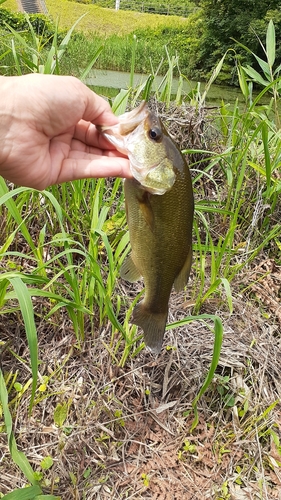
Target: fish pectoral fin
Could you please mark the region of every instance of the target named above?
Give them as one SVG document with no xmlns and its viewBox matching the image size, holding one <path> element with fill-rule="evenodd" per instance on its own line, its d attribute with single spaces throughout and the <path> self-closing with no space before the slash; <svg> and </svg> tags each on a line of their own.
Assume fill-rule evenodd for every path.
<svg viewBox="0 0 281 500">
<path fill-rule="evenodd" d="M 142 189 L 138 191 L 137 196 L 138 201 L 141 214 L 146 223 L 152 232 L 153 232 L 154 226 L 154 216 L 150 200 L 150 193 Z"/>
<path fill-rule="evenodd" d="M 174 284 L 174 288 L 176 292 L 183 290 L 186 285 L 188 281 L 191 267 L 192 259 L 192 248 L 190 248 L 185 262 L 180 272 L 175 279 Z"/>
<path fill-rule="evenodd" d="M 153 233 L 154 225 L 154 217 L 153 212 L 151 208 L 150 204 L 145 203 L 141 203 L 140 206 L 141 212 L 148 226 Z"/>
<path fill-rule="evenodd" d="M 144 339 L 146 344 L 154 354 L 158 354 L 160 351 L 162 346 L 164 333 L 166 326 L 168 311 L 161 313 L 154 313 L 149 311 L 145 306 L 144 301 L 142 301 L 136 305 L 133 311 L 132 322 L 142 328 L 144 333 Z"/>
<path fill-rule="evenodd" d="M 130 282 L 134 282 L 141 278 L 141 274 L 135 265 L 131 254 L 125 259 L 120 269 L 120 274 L 123 279 Z"/>
</svg>

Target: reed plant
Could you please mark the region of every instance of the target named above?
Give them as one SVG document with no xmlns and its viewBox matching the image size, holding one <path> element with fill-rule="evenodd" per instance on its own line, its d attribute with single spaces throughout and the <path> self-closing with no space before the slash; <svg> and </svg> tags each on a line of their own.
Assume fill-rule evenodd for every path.
<svg viewBox="0 0 281 500">
<path fill-rule="evenodd" d="M 39 321 L 51 321 L 58 325 L 63 315 L 71 325 L 75 338 L 75 347 L 79 350 L 88 337 L 99 335 L 105 324 L 110 330 L 110 340 L 103 343 L 114 365 L 124 368 L 129 359 L 139 354 L 144 346 L 136 327 L 129 322 L 132 310 L 140 295 L 130 302 L 118 288 L 120 266 L 129 251 L 129 239 L 125 220 L 124 199 L 121 180 L 87 179 L 53 187 L 40 193 L 33 189 L 8 187 L 4 181 L 0 180 L 0 211 L 4 221 L 0 243 L 0 313 L 2 317 L 22 318 L 29 348 L 31 369 L 30 379 L 21 396 L 28 398 L 30 414 L 40 398 L 37 381 L 40 376 L 40 357 L 36 329 Z M 250 99 L 252 82 L 256 75 L 249 69 L 239 67 L 239 79 L 245 102 L 242 110 L 236 102 L 233 110 L 223 102 L 212 117 L 220 141 L 213 150 L 201 152 L 205 155 L 200 165 L 195 161 L 191 164 L 196 202 L 194 233 L 194 278 L 191 292 L 194 305 L 194 316 L 189 316 L 168 325 L 168 329 L 187 325 L 192 321 L 202 321 L 214 333 L 214 350 L 210 368 L 201 389 L 191 405 L 195 415 L 192 430 L 198 421 L 197 402 L 210 385 L 218 363 L 223 338 L 223 324 L 217 314 L 200 314 L 202 306 L 211 298 L 218 298 L 231 315 L 233 308 L 231 285 L 239 273 L 261 252 L 280 247 L 280 223 L 276 219 L 277 201 L 280 194 L 280 134 L 278 109 L 279 81 L 271 71 L 270 81 L 256 98 Z M 60 73 L 60 69 L 74 26 L 68 32 L 60 44 L 55 34 L 49 49 L 45 50 L 29 22 L 32 44 L 28 45 L 21 35 L 11 29 L 11 51 L 16 72 L 21 75 L 25 70 L 48 73 Z M 161 65 L 151 65 L 151 73 L 139 87 L 134 87 L 134 74 L 137 64 L 136 39 L 131 60 L 130 87 L 122 90 L 112 102 L 114 113 L 120 114 L 143 98 L 154 96 L 169 108 L 173 97 L 171 83 L 175 71 L 179 71 L 180 61 L 166 50 L 163 81 L 156 90 L 151 90 L 155 77 L 160 71 Z M 12 428 L 14 406 L 9 401 L 9 390 L 14 381 L 12 373 L 3 373 L 0 369 L 0 398 L 11 457 L 24 474 L 29 486 L 5 495 L 6 500 L 38 499 L 54 500 L 58 496 L 45 494 L 25 455 L 18 450 Z M 177 103 L 194 104 L 198 113 L 205 107 L 206 92 L 201 95 L 199 87 L 190 95 L 184 95 L 180 86 L 176 97 Z M 272 45 L 275 41 L 270 23 L 267 49 L 269 69 L 274 61 Z M 82 80 L 102 51 L 99 45 L 80 73 Z M 202 191 L 203 184 L 211 183 L 213 197 L 205 200 Z M 207 90 L 218 75 L 223 63 L 223 59 L 213 72 Z M 261 104 L 261 99 L 272 91 L 274 103 Z M 183 152 L 191 157 L 199 150 L 190 149 Z"/>
</svg>

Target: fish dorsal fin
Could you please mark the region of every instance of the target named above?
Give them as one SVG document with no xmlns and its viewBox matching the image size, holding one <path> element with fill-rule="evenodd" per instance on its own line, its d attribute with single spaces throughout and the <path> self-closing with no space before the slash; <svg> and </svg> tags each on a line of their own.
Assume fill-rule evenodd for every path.
<svg viewBox="0 0 281 500">
<path fill-rule="evenodd" d="M 185 262 L 181 270 L 175 279 L 174 284 L 174 288 L 176 292 L 183 290 L 186 285 L 189 278 L 190 271 L 191 267 L 192 257 L 192 248 L 190 248 Z"/>
<path fill-rule="evenodd" d="M 132 258 L 131 253 L 125 260 L 122 265 L 120 269 L 120 274 L 123 279 L 130 282 L 134 282 L 141 278 L 141 274 L 135 265 Z"/>
</svg>

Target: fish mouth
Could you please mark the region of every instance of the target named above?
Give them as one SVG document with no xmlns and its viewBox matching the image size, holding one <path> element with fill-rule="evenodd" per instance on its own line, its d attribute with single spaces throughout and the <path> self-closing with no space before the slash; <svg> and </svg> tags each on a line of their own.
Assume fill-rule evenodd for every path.
<svg viewBox="0 0 281 500">
<path fill-rule="evenodd" d="M 112 126 L 97 126 L 98 129 L 103 135 L 110 142 L 123 154 L 127 154 L 128 150 L 124 143 L 127 136 L 133 132 L 137 131 L 138 127 L 145 121 L 149 114 L 149 110 L 146 101 L 142 101 L 140 105 L 136 108 L 119 116 L 119 121 L 116 125 Z"/>
<path fill-rule="evenodd" d="M 140 105 L 136 108 L 130 111 L 125 113 L 119 117 L 119 122 L 120 134 L 126 136 L 132 132 L 147 118 L 149 114 L 149 110 L 146 101 L 142 101 Z"/>
</svg>

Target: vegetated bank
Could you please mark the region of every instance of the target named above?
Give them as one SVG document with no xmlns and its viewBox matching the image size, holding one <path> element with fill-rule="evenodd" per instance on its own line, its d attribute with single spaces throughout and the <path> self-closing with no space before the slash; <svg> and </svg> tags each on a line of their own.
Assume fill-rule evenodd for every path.
<svg viewBox="0 0 281 500">
<path fill-rule="evenodd" d="M 164 46 L 166 45 L 171 55 L 177 53 L 179 57 L 179 63 L 182 73 L 190 79 L 207 80 L 220 59 L 227 52 L 223 67 L 219 75 L 218 81 L 234 84 L 238 84 L 235 67 L 235 63 L 237 56 L 241 63 L 253 65 L 258 70 L 258 64 L 251 51 L 262 58 L 264 54 L 259 39 L 265 44 L 267 27 L 269 20 L 274 19 L 276 34 L 276 59 L 281 63 L 281 16 L 280 12 L 281 4 L 280 0 L 258 0 L 254 2 L 247 0 L 231 0 L 227 2 L 204 0 L 188 3 L 189 13 L 186 18 L 173 16 L 157 16 L 138 13 L 138 25 L 132 19 L 127 24 L 126 12 L 109 12 L 122 16 L 118 19 L 123 30 L 123 18 L 130 32 L 120 31 L 120 26 L 113 34 L 113 38 L 109 37 L 107 26 L 103 31 L 102 37 L 106 33 L 107 43 L 103 54 L 98 63 L 101 68 L 111 69 L 128 70 L 128 58 L 130 62 L 133 33 L 137 36 L 138 40 L 136 63 L 136 71 L 150 72 L 152 63 L 157 64 L 163 55 L 165 60 Z M 48 0 L 47 4 L 53 17 L 59 7 L 54 0 Z M 111 6 L 113 1 L 95 0 L 95 5 Z M 157 8 L 153 3 L 145 0 L 141 3 L 148 8 Z M 130 1 L 124 4 L 134 9 L 137 2 Z M 178 0 L 178 5 L 187 4 L 182 0 Z M 246 52 L 239 43 L 250 49 Z M 161 3 L 158 3 L 158 12 L 161 12 Z M 70 2 L 62 1 L 69 6 Z"/>
<path fill-rule="evenodd" d="M 70 27 L 84 14 L 68 46 L 61 71 L 67 74 L 79 75 L 82 69 L 86 67 L 93 53 L 101 45 L 105 46 L 95 66 L 99 68 L 129 71 L 131 66 L 133 36 L 137 36 L 136 59 L 136 72 L 151 73 L 151 63 L 155 69 L 164 57 L 166 60 L 165 44 L 172 55 L 175 49 L 171 42 L 178 30 L 193 30 L 191 19 L 180 18 L 176 16 L 164 16 L 125 11 L 116 12 L 110 9 L 105 9 L 92 5 L 86 5 L 62 0 L 58 3 L 53 0 L 48 0 L 47 6 L 50 13 L 49 17 L 41 15 L 31 15 L 30 20 L 36 31 L 42 38 L 42 52 L 51 43 L 55 30 L 55 22 L 59 18 L 59 30 L 61 38 Z M 0 42 L 4 49 L 0 51 L 4 53 L 8 46 L 11 34 L 4 24 L 4 20 L 14 29 L 21 32 L 22 36 L 26 38 L 27 42 L 31 39 L 26 21 L 22 13 L 13 13 L 3 8 L 0 11 L 0 27 L 4 36 Z M 184 63 L 184 54 L 178 51 L 179 56 Z M 2 72 L 4 72 L 5 58 L 2 62 Z M 162 72 L 168 68 L 165 63 Z M 149 28 L 153 24 L 153 31 Z"/>
<path fill-rule="evenodd" d="M 257 63 L 250 51 L 262 56 L 257 35 L 265 44 L 267 24 L 270 18 L 274 18 L 277 39 L 276 48 L 277 60 L 280 60 L 281 16 L 275 9 L 278 1 L 266 2 L 257 1 L 250 12 L 245 0 L 238 2 L 237 9 L 233 14 L 233 2 L 230 2 L 232 8 L 215 10 L 207 0 L 201 0 L 186 18 L 177 16 L 168 16 L 121 10 L 117 12 L 112 9 L 99 7 L 95 1 L 95 5 L 65 0 L 46 0 L 50 16 L 46 18 L 47 28 L 37 28 L 47 46 L 50 39 L 50 31 L 55 30 L 55 23 L 58 18 L 61 32 L 70 28 L 79 17 L 84 14 L 68 46 L 61 71 L 78 76 L 87 65 L 92 55 L 100 45 L 105 46 L 95 65 L 96 68 L 130 71 L 134 36 L 137 37 L 135 64 L 135 71 L 148 74 L 162 62 L 161 74 L 167 69 L 166 46 L 170 56 L 178 54 L 180 71 L 185 77 L 195 80 L 207 80 L 215 66 L 226 51 L 227 55 L 217 81 L 237 85 L 237 73 L 235 67 L 235 61 L 253 65 L 257 69 Z M 14 14 L 16 18 L 14 23 L 15 29 L 22 29 L 21 14 Z M 248 27 L 242 32 L 240 28 L 242 12 L 248 23 Z M 250 50 L 246 51 L 232 39 L 232 37 L 246 45 Z M 13 0 L 9 0 L 4 4 L 14 8 Z M 1 8 L 0 20 L 6 16 Z M 216 23 L 222 27 L 215 30 Z"/>
</svg>

